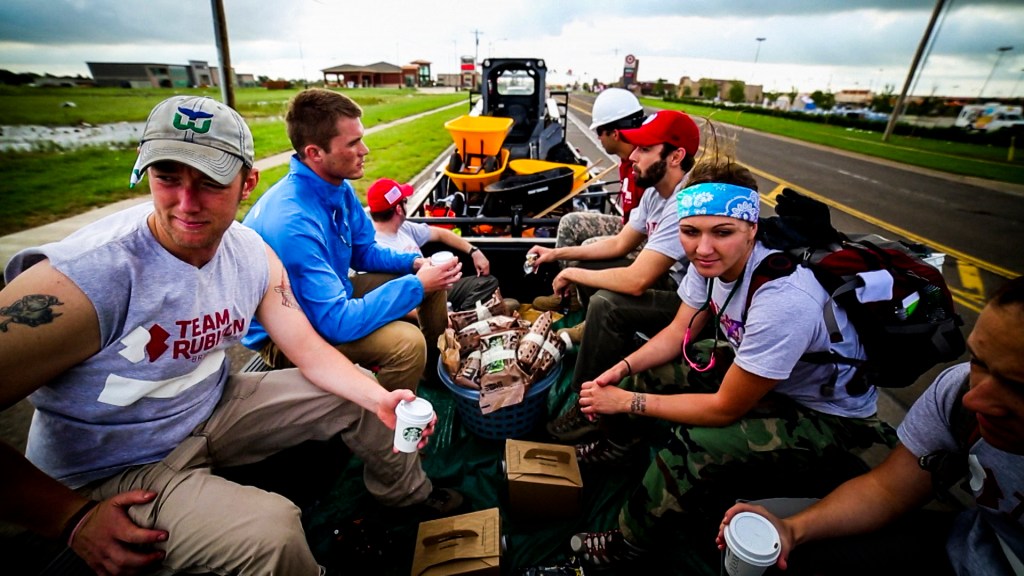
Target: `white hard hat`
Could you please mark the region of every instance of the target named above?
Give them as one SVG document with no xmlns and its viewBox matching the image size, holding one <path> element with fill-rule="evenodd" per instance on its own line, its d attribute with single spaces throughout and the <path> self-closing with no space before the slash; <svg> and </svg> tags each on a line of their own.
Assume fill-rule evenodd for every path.
<svg viewBox="0 0 1024 576">
<path fill-rule="evenodd" d="M 592 111 L 592 122 L 590 129 L 595 129 L 601 126 L 609 124 L 640 112 L 642 114 L 643 108 L 635 95 L 630 91 L 620 88 L 607 88 L 596 97 Z"/>
</svg>

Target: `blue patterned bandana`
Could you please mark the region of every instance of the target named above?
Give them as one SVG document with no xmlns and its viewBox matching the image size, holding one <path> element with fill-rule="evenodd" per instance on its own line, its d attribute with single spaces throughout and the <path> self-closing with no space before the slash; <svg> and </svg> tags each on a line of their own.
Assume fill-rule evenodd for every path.
<svg viewBox="0 0 1024 576">
<path fill-rule="evenodd" d="M 680 190 L 677 194 L 677 212 L 680 220 L 693 216 L 707 215 L 731 217 L 753 223 L 757 222 L 759 214 L 759 196 L 757 191 L 745 187 L 723 183 L 701 183 Z"/>
</svg>

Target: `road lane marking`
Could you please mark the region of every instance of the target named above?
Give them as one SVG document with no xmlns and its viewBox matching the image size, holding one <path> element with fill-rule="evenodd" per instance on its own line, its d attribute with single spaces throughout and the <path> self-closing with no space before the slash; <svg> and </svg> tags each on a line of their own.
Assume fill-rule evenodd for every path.
<svg viewBox="0 0 1024 576">
<path fill-rule="evenodd" d="M 745 165 L 751 172 L 777 184 L 776 190 L 779 186 L 791 188 L 807 196 L 822 202 L 829 206 L 868 223 L 917 243 L 928 245 L 937 251 L 942 252 L 987 271 L 1005 278 L 1014 278 L 1022 274 L 974 257 L 948 246 L 944 245 L 900 227 L 835 201 L 797 185 L 791 183 L 779 177 L 748 165 Z"/>
</svg>

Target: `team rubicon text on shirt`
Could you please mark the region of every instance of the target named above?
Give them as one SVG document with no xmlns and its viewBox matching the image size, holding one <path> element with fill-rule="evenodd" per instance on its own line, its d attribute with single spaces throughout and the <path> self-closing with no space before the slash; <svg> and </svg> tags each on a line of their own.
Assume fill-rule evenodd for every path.
<svg viewBox="0 0 1024 576">
<path fill-rule="evenodd" d="M 167 379 L 147 380 L 115 374 L 109 374 L 98 400 L 105 403 L 126 406 L 142 398 L 168 398 L 176 396 L 219 371 L 220 367 L 226 356 L 223 350 L 216 349 L 227 339 L 236 341 L 244 335 L 247 325 L 247 318 L 232 318 L 227 308 L 221 312 L 170 322 L 170 331 L 160 324 L 155 323 L 147 328 L 138 326 L 119 342 L 125 347 L 118 354 L 134 364 L 151 363 L 169 354 L 171 360 L 190 362 L 194 367 L 188 373 Z"/>
</svg>

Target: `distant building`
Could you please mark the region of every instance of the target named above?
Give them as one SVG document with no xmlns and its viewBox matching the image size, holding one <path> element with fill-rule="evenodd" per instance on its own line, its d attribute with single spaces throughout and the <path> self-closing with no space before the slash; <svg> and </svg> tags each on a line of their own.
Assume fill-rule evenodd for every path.
<svg viewBox="0 0 1024 576">
<path fill-rule="evenodd" d="M 80 77 L 61 77 L 45 75 L 35 79 L 32 84 L 38 87 L 82 87 L 93 86 L 96 84 L 92 79 Z"/>
<path fill-rule="evenodd" d="M 640 94 L 646 96 L 652 95 L 656 96 L 671 95 L 677 93 L 677 89 L 676 85 L 664 81 L 661 86 L 661 93 L 658 93 L 658 86 L 657 82 L 644 81 L 634 85 L 635 86 L 639 87 Z"/>
<path fill-rule="evenodd" d="M 415 67 L 415 73 L 414 84 L 407 84 L 407 86 L 429 86 L 433 85 L 431 66 L 431 62 L 423 60 L 413 60 L 409 66 L 403 66 L 403 71 L 407 69 L 410 65 Z"/>
<path fill-rule="evenodd" d="M 187 65 L 180 65 L 161 63 L 128 63 L 86 62 L 96 86 L 136 88 L 176 88 L 214 86 L 220 86 L 218 68 L 210 67 L 206 61 L 190 60 Z M 244 74 L 240 76 L 251 81 L 251 85 L 255 85 L 255 81 L 251 74 Z M 239 83 L 239 77 L 236 73 L 234 77 L 234 85 L 249 85 Z"/>
<path fill-rule="evenodd" d="M 716 97 L 722 100 L 728 100 L 731 87 L 738 80 L 727 80 L 704 78 L 696 81 L 687 76 L 680 78 L 676 92 L 677 98 L 711 98 Z M 762 85 L 744 84 L 744 103 L 761 103 L 764 97 Z M 707 86 L 712 84 L 717 87 L 717 91 L 714 95 L 703 93 Z"/>
<path fill-rule="evenodd" d="M 331 86 L 394 88 L 428 86 L 432 84 L 430 66 L 431 62 L 418 60 L 401 67 L 383 61 L 368 65 L 362 65 L 344 64 L 327 68 L 321 70 L 326 85 Z"/>
<path fill-rule="evenodd" d="M 189 76 L 192 86 L 214 86 L 219 85 L 219 77 L 215 68 L 211 69 L 206 61 L 189 60 Z"/>
<path fill-rule="evenodd" d="M 236 74 L 236 85 L 243 87 L 255 87 L 259 85 L 258 81 L 254 75 L 250 73 L 245 73 L 243 74 Z"/>
<path fill-rule="evenodd" d="M 836 106 L 870 106 L 872 102 L 874 95 L 872 91 L 864 89 L 845 89 L 839 91 L 834 94 Z"/>
</svg>

